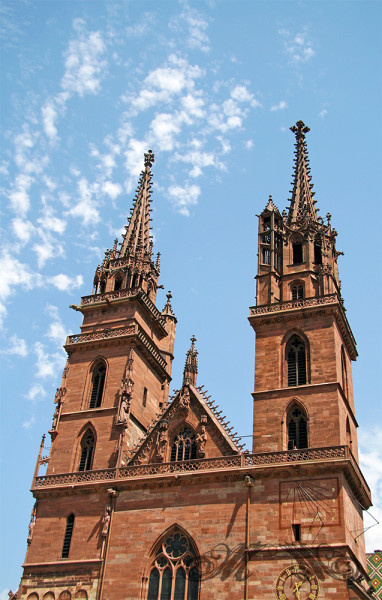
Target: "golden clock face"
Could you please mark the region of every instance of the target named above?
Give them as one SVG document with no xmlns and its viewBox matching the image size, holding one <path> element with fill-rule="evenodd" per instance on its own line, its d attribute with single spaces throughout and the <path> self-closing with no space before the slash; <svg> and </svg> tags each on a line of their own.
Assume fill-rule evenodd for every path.
<svg viewBox="0 0 382 600">
<path fill-rule="evenodd" d="M 306 565 L 292 564 L 283 570 L 278 577 L 276 584 L 276 598 L 279 600 L 316 600 L 319 592 L 319 585 L 317 577 Z"/>
</svg>

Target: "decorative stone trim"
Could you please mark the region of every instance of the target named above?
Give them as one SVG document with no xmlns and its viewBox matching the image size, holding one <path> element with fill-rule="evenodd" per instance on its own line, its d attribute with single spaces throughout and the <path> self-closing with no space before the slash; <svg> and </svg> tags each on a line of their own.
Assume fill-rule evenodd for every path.
<svg viewBox="0 0 382 600">
<path fill-rule="evenodd" d="M 299 309 L 303 308 L 319 306 L 323 304 L 335 304 L 339 302 L 338 295 L 334 293 L 314 298 L 310 298 L 286 301 L 262 306 L 250 307 L 250 317 L 253 316 L 275 312 Z"/>
</svg>

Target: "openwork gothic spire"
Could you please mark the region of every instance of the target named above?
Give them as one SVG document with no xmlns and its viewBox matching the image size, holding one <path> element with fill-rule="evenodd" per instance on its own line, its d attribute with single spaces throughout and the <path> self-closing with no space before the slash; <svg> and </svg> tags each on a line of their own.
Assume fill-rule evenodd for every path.
<svg viewBox="0 0 382 600">
<path fill-rule="evenodd" d="M 307 147 L 305 139 L 305 134 L 311 130 L 300 120 L 294 126 L 289 129 L 296 135 L 295 152 L 295 161 L 293 187 L 288 216 L 287 220 L 288 224 L 299 221 L 307 217 L 317 222 L 317 212 L 315 208 L 314 193 L 312 190 L 313 186 L 311 182 Z"/>
<path fill-rule="evenodd" d="M 120 252 L 120 257 L 133 254 L 137 252 L 151 259 L 152 259 L 152 242 L 150 234 L 150 203 L 151 181 L 152 178 L 151 167 L 154 162 L 154 155 L 150 149 L 144 156 L 144 162 L 145 168 L 141 173 L 139 183 L 128 223 L 125 227 L 126 231 Z"/>
<path fill-rule="evenodd" d="M 183 376 L 183 385 L 190 385 L 196 386 L 196 382 L 198 370 L 197 361 L 197 355 L 198 353 L 195 347 L 196 338 L 193 335 L 191 339 L 191 346 L 187 353 L 186 358 Z"/>
</svg>

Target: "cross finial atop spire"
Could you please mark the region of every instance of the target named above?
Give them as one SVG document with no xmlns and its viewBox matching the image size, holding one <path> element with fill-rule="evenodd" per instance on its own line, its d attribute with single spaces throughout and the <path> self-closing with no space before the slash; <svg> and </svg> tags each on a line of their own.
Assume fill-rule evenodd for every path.
<svg viewBox="0 0 382 600">
<path fill-rule="evenodd" d="M 299 120 L 294 126 L 290 127 L 290 130 L 295 133 L 297 141 L 300 138 L 305 138 L 305 134 L 309 132 L 311 130 L 310 129 L 307 125 L 306 127 L 303 121 Z"/>
<path fill-rule="evenodd" d="M 161 314 L 164 316 L 169 317 L 175 317 L 174 313 L 173 312 L 171 304 L 171 300 L 172 296 L 171 291 L 167 291 L 169 292 L 166 294 L 167 301 L 165 305 Z"/>
<path fill-rule="evenodd" d="M 195 386 L 197 377 L 198 370 L 197 361 L 197 356 L 198 352 L 196 351 L 195 346 L 196 339 L 194 335 L 190 338 L 191 346 L 187 353 L 183 377 L 183 385 L 191 385 Z"/>
<path fill-rule="evenodd" d="M 147 153 L 144 154 L 144 161 L 145 167 L 151 168 L 152 165 L 155 161 L 155 156 L 150 148 Z"/>
</svg>

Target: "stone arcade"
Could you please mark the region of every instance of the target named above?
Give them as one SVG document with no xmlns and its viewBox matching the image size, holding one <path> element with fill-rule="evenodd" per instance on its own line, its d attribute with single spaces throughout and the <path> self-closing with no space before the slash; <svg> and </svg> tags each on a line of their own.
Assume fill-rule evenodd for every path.
<svg viewBox="0 0 382 600">
<path fill-rule="evenodd" d="M 292 129 L 296 138 L 294 185 L 289 209 L 280 213 L 270 198 L 259 218 L 256 306 L 250 308 L 249 322 L 256 333 L 256 355 L 252 454 L 244 451 L 216 405 L 197 382 L 197 354 L 194 336 L 187 354 L 181 388 L 169 399 L 176 321 L 169 292 L 162 312 L 155 306 L 161 257 L 154 258 L 149 226 L 152 152 L 148 151 L 122 243 L 107 251 L 102 265 L 96 269 L 92 294 L 71 307 L 83 314 L 81 333 L 66 338 L 68 359 L 56 397 L 49 456 L 44 457 L 42 443 L 31 488 L 35 501 L 29 528 L 28 547 L 17 600 L 272 600 L 343 600 L 373 597 L 367 580 L 362 511 L 371 505 L 370 491 L 359 468 L 351 369 L 358 352 L 345 314 L 337 268 L 336 232 L 329 213 L 325 220 L 317 216 L 309 172 L 305 137 L 309 129 L 300 120 Z M 47 464 L 46 475 L 38 475 L 42 464 Z"/>
</svg>

